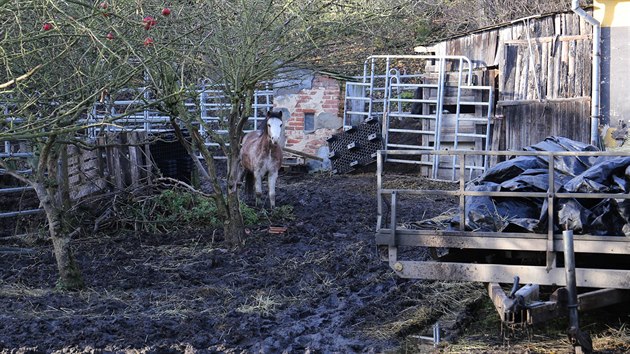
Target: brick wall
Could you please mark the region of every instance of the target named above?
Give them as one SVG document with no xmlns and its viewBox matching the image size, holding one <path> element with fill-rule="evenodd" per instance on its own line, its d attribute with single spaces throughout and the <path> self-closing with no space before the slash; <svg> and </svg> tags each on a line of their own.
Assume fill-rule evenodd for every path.
<svg viewBox="0 0 630 354">
<path fill-rule="evenodd" d="M 340 105 L 341 89 L 337 80 L 321 75 L 315 75 L 312 80 L 311 87 L 302 89 L 295 93 L 289 94 L 275 99 L 274 109 L 286 109 L 289 113 L 285 129 L 287 140 L 287 147 L 315 155 L 320 147 L 327 144 L 326 139 L 336 132 L 342 125 Z M 315 121 L 315 130 L 304 132 L 304 121 L 306 113 L 313 113 Z"/>
</svg>

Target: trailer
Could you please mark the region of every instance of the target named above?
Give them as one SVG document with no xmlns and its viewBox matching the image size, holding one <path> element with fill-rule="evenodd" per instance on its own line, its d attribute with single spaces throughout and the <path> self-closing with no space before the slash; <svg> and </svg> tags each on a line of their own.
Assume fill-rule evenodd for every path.
<svg viewBox="0 0 630 354">
<path fill-rule="evenodd" d="M 620 161 L 630 161 L 630 152 L 574 151 L 462 151 L 379 150 L 377 157 L 377 191 L 378 213 L 375 239 L 380 248 L 387 250 L 383 257 L 398 276 L 405 278 L 448 281 L 486 282 L 489 294 L 503 323 L 527 325 L 542 323 L 554 317 L 569 316 L 569 336 L 576 350 L 587 352 L 592 350 L 590 338 L 578 327 L 578 311 L 585 311 L 630 301 L 630 233 L 617 235 L 581 234 L 558 224 L 559 216 L 558 206 L 570 200 L 577 200 L 587 203 L 605 200 L 619 206 L 630 200 L 630 194 L 609 191 L 596 193 L 568 192 L 559 187 L 561 175 L 556 170 L 557 165 L 573 159 L 594 159 L 602 157 L 619 157 Z M 467 161 L 479 160 L 479 155 L 492 161 L 515 157 L 529 156 L 547 163 L 546 190 L 528 192 L 503 190 L 472 190 L 466 186 L 479 175 L 467 166 Z M 542 201 L 541 218 L 548 220 L 546 230 L 534 232 L 519 232 L 507 229 L 503 232 L 471 229 L 467 222 L 471 218 L 469 207 L 474 198 L 487 198 L 505 201 Z M 402 156 L 409 157 L 436 156 L 438 161 L 445 161 L 456 177 L 454 182 L 441 184 L 429 183 L 427 188 L 393 186 L 389 181 L 393 175 L 386 169 L 387 160 Z M 422 225 L 409 223 L 410 215 L 431 212 L 419 209 L 427 198 L 450 198 L 455 211 L 448 222 L 435 222 L 435 217 Z M 557 288 L 548 300 L 539 299 L 541 284 Z M 506 293 L 503 288 L 510 284 L 512 288 Z M 428 248 L 431 257 L 422 256 Z M 626 167 L 625 174 L 630 173 L 630 168 Z"/>
</svg>

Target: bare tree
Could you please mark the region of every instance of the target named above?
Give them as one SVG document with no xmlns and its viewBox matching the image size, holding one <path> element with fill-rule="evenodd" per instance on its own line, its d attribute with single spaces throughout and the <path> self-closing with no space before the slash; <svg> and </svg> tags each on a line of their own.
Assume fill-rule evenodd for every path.
<svg viewBox="0 0 630 354">
<path fill-rule="evenodd" d="M 91 141 L 77 138 L 92 124 L 86 119 L 93 104 L 108 92 L 115 92 L 143 74 L 144 69 L 137 64 L 139 56 L 135 53 L 143 48 L 144 33 L 139 21 L 110 14 L 107 3 L 95 4 L 86 1 L 12 0 L 0 3 L 0 83 L 0 103 L 8 108 L 0 117 L 0 141 L 27 141 L 32 150 L 32 157 L 22 163 L 9 157 L 0 159 L 0 167 L 13 176 L 33 187 L 45 212 L 49 231 L 59 271 L 58 288 L 75 289 L 84 286 L 81 273 L 72 252 L 71 239 L 80 231 L 79 227 L 71 222 L 72 202 L 59 182 L 61 156 L 66 153 L 67 144 L 78 144 L 88 148 Z M 17 167 L 25 163 L 31 167 L 31 173 L 19 173 Z M 106 121 L 98 124 L 102 126 L 111 123 Z"/>
<path fill-rule="evenodd" d="M 363 1 L 287 0 L 207 0 L 173 7 L 174 13 L 203 14 L 196 20 L 191 19 L 186 26 L 177 26 L 178 34 L 187 33 L 183 38 L 168 32 L 157 32 L 151 56 L 160 58 L 160 64 L 146 66 L 154 88 L 159 97 L 172 97 L 163 101 L 160 108 L 171 116 L 173 125 L 195 162 L 202 177 L 210 184 L 227 241 L 234 245 L 240 245 L 244 229 L 237 189 L 222 188 L 218 178 L 214 157 L 217 152 L 228 158 L 227 179 L 230 186 L 238 185 L 237 176 L 240 142 L 251 112 L 253 94 L 260 84 L 284 78 L 291 79 L 295 73 L 304 68 L 315 68 L 330 61 L 329 56 L 339 55 L 335 48 L 356 35 L 356 26 L 368 26 L 380 16 L 373 8 L 362 6 Z M 221 118 L 218 127 L 228 132 L 224 135 L 216 134 L 216 128 L 201 120 L 199 115 L 191 113 L 183 103 L 194 90 L 198 75 L 202 75 L 222 89 L 230 107 Z M 213 151 L 206 146 L 204 131 L 221 147 L 218 151 Z M 188 132 L 190 141 L 183 136 L 182 129 Z M 196 157 L 201 155 L 205 164 Z"/>
</svg>

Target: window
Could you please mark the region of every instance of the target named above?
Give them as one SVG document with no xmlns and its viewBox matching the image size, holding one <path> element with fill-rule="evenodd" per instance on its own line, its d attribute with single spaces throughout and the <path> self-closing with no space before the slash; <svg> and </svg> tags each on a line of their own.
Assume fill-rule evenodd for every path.
<svg viewBox="0 0 630 354">
<path fill-rule="evenodd" d="M 315 129 L 315 114 L 312 112 L 308 113 L 304 113 L 304 131 L 314 131 Z"/>
</svg>

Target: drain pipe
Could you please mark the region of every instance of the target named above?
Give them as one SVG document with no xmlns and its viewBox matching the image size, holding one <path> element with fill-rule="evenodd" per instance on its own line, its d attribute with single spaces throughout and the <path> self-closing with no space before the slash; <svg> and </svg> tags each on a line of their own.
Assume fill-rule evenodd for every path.
<svg viewBox="0 0 630 354">
<path fill-rule="evenodd" d="M 593 26 L 592 45 L 592 89 L 591 112 L 591 144 L 595 146 L 599 146 L 599 124 L 601 116 L 600 111 L 600 98 L 601 56 L 600 42 L 601 38 L 601 27 L 599 22 L 581 8 L 579 4 L 580 0 L 572 0 L 572 11 L 574 12 L 583 18 Z"/>
</svg>

